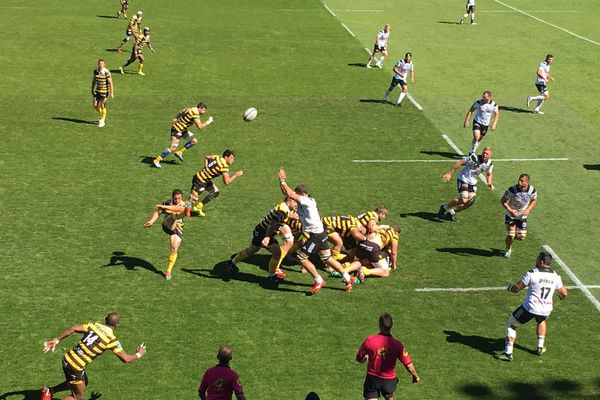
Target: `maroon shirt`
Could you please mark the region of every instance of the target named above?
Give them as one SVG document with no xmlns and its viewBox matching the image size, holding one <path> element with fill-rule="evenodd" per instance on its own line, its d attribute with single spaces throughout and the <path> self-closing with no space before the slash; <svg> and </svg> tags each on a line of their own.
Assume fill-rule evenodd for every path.
<svg viewBox="0 0 600 400">
<path fill-rule="evenodd" d="M 231 400 L 234 392 L 237 394 L 243 394 L 244 391 L 239 379 L 239 375 L 228 366 L 218 364 L 214 367 L 207 369 L 204 374 L 200 383 L 199 392 L 207 394 L 206 400 Z"/>
<path fill-rule="evenodd" d="M 396 378 L 396 371 L 395 369 L 396 361 L 400 360 L 405 366 L 413 362 L 405 349 L 403 343 L 389 335 L 380 334 L 369 336 L 365 339 L 358 351 L 356 358 L 361 363 L 365 356 L 368 356 L 367 374 L 375 376 L 384 379 L 391 379 Z"/>
</svg>

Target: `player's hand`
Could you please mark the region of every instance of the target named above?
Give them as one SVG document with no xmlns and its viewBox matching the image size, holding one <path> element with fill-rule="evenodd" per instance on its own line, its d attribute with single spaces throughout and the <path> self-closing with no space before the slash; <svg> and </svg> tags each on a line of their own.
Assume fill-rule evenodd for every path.
<svg viewBox="0 0 600 400">
<path fill-rule="evenodd" d="M 54 339 L 43 343 L 44 349 L 43 347 L 43 352 L 46 353 L 51 350 L 53 352 L 54 352 L 57 345 L 58 345 L 59 341 L 57 338 Z"/>
<path fill-rule="evenodd" d="M 150 228 L 153 224 L 153 223 L 148 221 L 148 223 L 147 221 L 144 225 L 145 228 Z"/>
<path fill-rule="evenodd" d="M 491 127 L 492 130 L 496 130 L 496 125 L 494 122 Z"/>
<path fill-rule="evenodd" d="M 136 350 L 136 353 L 139 353 L 143 357 L 146 352 L 146 347 L 144 343 L 143 343 L 139 345 Z"/>
<path fill-rule="evenodd" d="M 280 181 L 282 181 L 286 179 L 286 173 L 282 166 L 280 167 L 278 175 Z"/>
<path fill-rule="evenodd" d="M 449 173 L 447 173 L 442 176 L 442 181 L 444 182 L 448 182 L 451 178 L 451 174 Z"/>
<path fill-rule="evenodd" d="M 417 375 L 418 376 L 413 376 L 412 379 L 412 383 L 418 383 L 420 381 L 420 377 Z"/>
<path fill-rule="evenodd" d="M 261 244 L 265 247 L 267 247 L 269 245 L 270 241 L 270 237 L 266 236 L 268 237 L 263 238 L 263 241 L 262 239 Z"/>
<path fill-rule="evenodd" d="M 237 171 L 236 171 L 235 175 L 238 177 L 243 175 L 243 171 L 241 170 Z"/>
<path fill-rule="evenodd" d="M 214 120 L 212 116 L 209 116 L 206 122 L 206 125 L 210 125 L 213 121 Z"/>
<path fill-rule="evenodd" d="M 493 184 L 489 183 L 488 185 L 487 183 L 487 187 L 491 189 L 491 190 L 495 190 L 495 186 Z"/>
<path fill-rule="evenodd" d="M 463 128 L 465 128 L 469 126 L 469 121 L 467 120 L 465 120 L 463 126 Z"/>
</svg>

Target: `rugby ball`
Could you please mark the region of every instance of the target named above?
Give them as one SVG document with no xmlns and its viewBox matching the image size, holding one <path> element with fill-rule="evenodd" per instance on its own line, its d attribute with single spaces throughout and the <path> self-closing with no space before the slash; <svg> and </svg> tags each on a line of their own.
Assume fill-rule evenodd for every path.
<svg viewBox="0 0 600 400">
<path fill-rule="evenodd" d="M 243 117 L 244 121 L 249 122 L 255 119 L 257 115 L 257 111 L 255 107 L 254 109 L 253 107 L 248 109 L 244 112 Z"/>
</svg>

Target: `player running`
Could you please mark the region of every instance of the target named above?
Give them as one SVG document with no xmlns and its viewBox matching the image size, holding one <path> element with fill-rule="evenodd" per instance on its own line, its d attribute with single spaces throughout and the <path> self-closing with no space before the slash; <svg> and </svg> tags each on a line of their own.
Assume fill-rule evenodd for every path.
<svg viewBox="0 0 600 400">
<path fill-rule="evenodd" d="M 141 24 L 143 12 L 138 10 L 135 15 L 131 18 L 125 32 L 125 35 L 121 42 L 116 49 L 119 53 L 123 51 L 122 47 L 130 40 L 131 36 L 135 38 L 139 35 L 141 28 Z"/>
<path fill-rule="evenodd" d="M 541 62 L 539 66 L 536 74 L 535 85 L 539 93 L 539 96 L 531 96 L 527 97 L 527 106 L 530 106 L 531 101 L 535 100 L 537 104 L 533 111 L 534 113 L 542 115 L 545 113 L 540 110 L 544 101 L 548 100 L 550 96 L 548 91 L 547 86 L 548 81 L 555 81 L 554 77 L 550 73 L 550 67 L 553 61 L 553 54 L 547 54 L 545 60 Z"/>
<path fill-rule="evenodd" d="M 470 23 L 475 26 L 475 8 L 476 8 L 475 4 L 475 0 L 467 0 L 466 3 L 466 10 L 464 16 L 460 19 L 459 24 L 464 24 L 465 20 L 470 16 Z"/>
<path fill-rule="evenodd" d="M 365 68 L 371 68 L 371 62 L 374 60 L 377 53 L 381 53 L 380 59 L 376 63 L 377 68 L 382 68 L 382 64 L 385 59 L 388 55 L 387 47 L 387 43 L 390 33 L 391 28 L 390 24 L 385 24 L 383 29 L 378 32 L 375 42 L 373 50 L 367 63 Z"/>
<path fill-rule="evenodd" d="M 482 93 L 482 98 L 474 102 L 466 114 L 463 125 L 464 128 L 468 127 L 470 118 L 475 112 L 473 120 L 472 127 L 473 136 L 471 149 L 469 153 L 474 154 L 487 132 L 491 121 L 491 129 L 494 130 L 496 129 L 499 117 L 499 107 L 492 99 L 492 94 L 489 90 Z"/>
<path fill-rule="evenodd" d="M 391 82 L 388 88 L 384 93 L 383 102 L 386 103 L 389 95 L 397 85 L 401 87 L 401 92 L 397 101 L 396 102 L 396 106 L 400 106 L 402 101 L 408 92 L 407 76 L 410 71 L 410 82 L 415 83 L 414 74 L 414 66 L 412 62 L 412 54 L 408 51 L 405 55 L 404 59 L 398 61 L 393 68 L 394 74 Z"/>
<path fill-rule="evenodd" d="M 117 13 L 117 18 L 121 18 L 121 14 L 125 19 L 129 17 L 127 15 L 127 11 L 129 4 L 129 0 L 120 0 L 120 4 L 121 8 L 120 9 Z"/>
<path fill-rule="evenodd" d="M 126 61 L 122 67 L 119 67 L 121 74 L 125 74 L 124 68 L 131 64 L 137 60 L 139 63 L 137 69 L 137 74 L 145 76 L 145 73 L 143 72 L 144 62 L 143 48 L 146 46 L 154 53 L 156 53 L 151 43 L 150 34 L 150 28 L 144 26 L 143 33 L 136 36 L 134 46 L 133 46 L 130 58 Z"/>
<path fill-rule="evenodd" d="M 98 59 L 98 67 L 93 72 L 93 77 L 91 85 L 91 91 L 93 98 L 93 106 L 99 114 L 100 116 L 98 123 L 98 127 L 100 128 L 104 127 L 107 113 L 106 104 L 108 96 L 112 99 L 114 99 L 114 85 L 110 71 L 105 66 L 105 61 L 102 59 Z"/>
<path fill-rule="evenodd" d="M 529 182 L 530 178 L 528 174 L 521 174 L 518 179 L 518 183 L 508 188 L 501 199 L 500 203 L 506 209 L 505 220 L 506 230 L 507 234 L 505 239 L 506 249 L 504 257 L 511 258 L 512 246 L 514 240 L 522 241 L 526 237 L 528 226 L 528 217 L 531 211 L 537 205 L 537 191 Z"/>
</svg>

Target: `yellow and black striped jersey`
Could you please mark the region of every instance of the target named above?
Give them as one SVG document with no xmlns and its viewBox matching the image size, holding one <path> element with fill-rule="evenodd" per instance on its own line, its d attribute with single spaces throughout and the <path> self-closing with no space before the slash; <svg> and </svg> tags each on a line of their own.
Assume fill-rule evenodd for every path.
<svg viewBox="0 0 600 400">
<path fill-rule="evenodd" d="M 145 46 L 150 44 L 150 35 L 145 35 L 141 34 L 137 36 L 135 41 L 134 50 L 141 52 L 141 51 Z"/>
<path fill-rule="evenodd" d="M 302 231 L 302 224 L 300 219 L 298 218 L 293 218 L 289 217 L 285 222 L 290 228 L 292 230 L 292 234 L 297 235 L 295 234 L 300 234 Z"/>
<path fill-rule="evenodd" d="M 342 216 L 332 216 L 322 217 L 321 220 L 328 232 L 336 231 L 342 237 L 349 236 L 352 229 L 357 229 L 359 222 L 358 218 L 348 215 Z"/>
<path fill-rule="evenodd" d="M 163 205 L 170 206 L 172 205 L 184 207 L 184 210 L 181 212 L 175 212 L 161 209 L 161 213 L 166 215 L 163 224 L 171 225 L 174 221 L 181 230 L 184 226 L 184 222 L 186 202 L 182 200 L 177 203 L 172 200 L 174 199 L 169 199 L 162 203 Z"/>
<path fill-rule="evenodd" d="M 141 23 L 142 17 L 136 14 L 131 17 L 128 27 L 128 31 L 135 32 L 140 32 L 141 28 Z"/>
<path fill-rule="evenodd" d="M 286 221 L 293 212 L 285 202 L 281 202 L 272 208 L 259 224 L 262 228 L 267 229 L 273 219 L 277 221 L 277 228 Z"/>
<path fill-rule="evenodd" d="M 369 221 L 374 220 L 377 224 L 379 221 L 376 211 L 370 211 L 360 214 L 356 217 L 361 224 L 366 228 L 368 227 Z"/>
<path fill-rule="evenodd" d="M 105 350 L 111 349 L 115 354 L 123 350 L 121 344 L 116 338 L 111 328 L 98 322 L 90 322 L 84 325 L 85 332 L 82 338 L 73 349 L 69 350 L 64 356 L 64 361 L 77 371 L 81 371 L 98 356 L 102 354 Z"/>
<path fill-rule="evenodd" d="M 195 122 L 193 121 L 200 118 L 200 114 L 197 107 L 191 107 L 189 108 L 184 108 L 173 118 L 172 127 L 173 130 L 179 133 L 184 131 Z"/>
<path fill-rule="evenodd" d="M 111 74 L 109 70 L 105 67 L 101 68 L 98 68 L 93 71 L 95 90 L 97 93 L 104 94 L 109 94 L 109 79 L 111 78 Z"/>
<path fill-rule="evenodd" d="M 399 233 L 394 230 L 391 226 L 387 226 L 387 227 L 381 229 L 376 232 L 381 238 L 382 240 L 382 248 L 386 248 L 385 247 L 392 243 L 394 244 L 398 244 L 399 240 Z"/>
<path fill-rule="evenodd" d="M 201 182 L 207 183 L 218 176 L 222 175 L 229 172 L 229 165 L 226 160 L 226 159 L 219 155 L 213 155 L 206 158 L 204 168 L 196 173 L 196 178 Z"/>
</svg>

